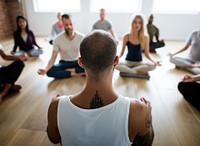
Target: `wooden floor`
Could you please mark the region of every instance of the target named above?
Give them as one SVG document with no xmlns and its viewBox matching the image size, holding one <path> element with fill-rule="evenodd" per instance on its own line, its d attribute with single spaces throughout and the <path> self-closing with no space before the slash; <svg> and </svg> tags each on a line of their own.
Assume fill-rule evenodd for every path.
<svg viewBox="0 0 200 146">
<path fill-rule="evenodd" d="M 173 65 L 169 63 L 167 53 L 171 51 L 175 51 L 183 46 L 184 42 L 167 41 L 165 47 L 157 51 L 157 54 L 152 54 L 153 57 L 163 62 L 163 66 L 158 68 L 150 73 L 151 77 L 150 80 L 142 79 L 123 78 L 119 76 L 118 70 L 114 72 L 113 83 L 115 90 L 120 94 L 134 98 L 146 97 L 150 100 L 153 108 L 153 124 L 155 131 L 155 137 L 153 145 L 156 146 L 200 146 L 200 112 L 187 103 L 177 89 L 177 84 L 186 72 L 175 69 Z M 51 55 L 52 48 L 48 43 L 44 41 L 44 38 L 37 38 L 38 42 L 43 48 L 45 53 L 38 58 L 32 58 L 25 62 L 25 67 L 20 77 L 17 82 L 19 84 L 24 88 L 18 93 L 9 95 L 0 105 L 0 146 L 12 145 L 21 146 L 49 146 L 54 145 L 49 142 L 46 132 L 47 118 L 46 120 L 47 109 L 52 98 L 56 93 L 67 94 L 73 94 L 82 89 L 84 85 L 85 79 L 84 77 L 65 79 L 59 80 L 55 80 L 46 76 L 41 76 L 37 75 L 37 70 L 46 66 L 48 60 Z M 13 41 L 11 40 L 1 42 L 3 45 L 6 52 L 10 52 L 13 46 Z M 0 60 L 0 64 L 6 65 L 11 62 Z"/>
</svg>

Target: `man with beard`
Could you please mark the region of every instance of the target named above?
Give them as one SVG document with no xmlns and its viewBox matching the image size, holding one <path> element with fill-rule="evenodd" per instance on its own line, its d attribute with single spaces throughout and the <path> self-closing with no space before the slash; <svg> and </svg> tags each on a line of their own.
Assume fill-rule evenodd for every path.
<svg viewBox="0 0 200 146">
<path fill-rule="evenodd" d="M 73 27 L 73 23 L 70 15 L 66 14 L 63 14 L 62 17 L 62 21 L 65 31 L 61 33 L 54 39 L 53 44 L 53 52 L 48 64 L 45 69 L 40 69 L 38 70 L 38 74 L 42 75 L 47 74 L 48 77 L 59 78 L 59 79 L 72 77 L 73 76 L 81 76 L 85 74 L 84 71 L 85 70 L 78 65 L 79 49 L 80 43 L 84 35 L 76 31 L 74 31 Z M 57 56 L 59 52 L 60 54 L 61 59 L 58 64 L 54 65 Z"/>
<path fill-rule="evenodd" d="M 106 19 L 106 10 L 102 8 L 99 13 L 100 19 L 93 24 L 93 26 L 92 30 L 94 30 L 99 29 L 104 30 L 111 33 L 112 35 L 115 39 L 118 45 L 119 41 L 119 40 L 115 34 L 113 30 L 112 25 L 110 21 Z"/>
</svg>

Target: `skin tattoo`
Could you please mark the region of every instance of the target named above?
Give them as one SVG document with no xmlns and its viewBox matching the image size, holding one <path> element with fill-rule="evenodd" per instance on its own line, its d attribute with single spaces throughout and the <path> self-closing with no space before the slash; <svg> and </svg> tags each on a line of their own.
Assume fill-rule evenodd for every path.
<svg viewBox="0 0 200 146">
<path fill-rule="evenodd" d="M 97 90 L 96 91 L 96 92 L 90 103 L 90 109 L 93 109 L 103 107 L 104 105 L 103 101 L 100 96 Z"/>
</svg>

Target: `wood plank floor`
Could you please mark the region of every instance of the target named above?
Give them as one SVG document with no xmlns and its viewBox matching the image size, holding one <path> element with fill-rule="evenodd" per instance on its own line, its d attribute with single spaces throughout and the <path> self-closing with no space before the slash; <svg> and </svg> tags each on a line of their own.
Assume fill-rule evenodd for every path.
<svg viewBox="0 0 200 146">
<path fill-rule="evenodd" d="M 187 72 L 175 69 L 173 64 L 169 63 L 167 53 L 180 49 L 184 44 L 184 42 L 167 41 L 165 47 L 157 51 L 157 54 L 152 54 L 153 57 L 159 60 L 162 60 L 163 65 L 150 73 L 151 77 L 150 80 L 142 79 L 124 78 L 120 77 L 118 71 L 114 71 L 113 84 L 115 89 L 118 93 L 131 98 L 136 98 L 145 97 L 150 100 L 153 108 L 153 124 L 155 131 L 155 137 L 153 146 L 200 146 L 200 112 L 193 107 L 183 99 L 182 95 L 177 91 L 177 84 L 180 80 Z M 44 38 L 37 38 L 38 42 L 43 48 L 45 53 L 38 58 L 31 58 L 25 62 L 25 67 L 20 77 L 17 82 L 19 84 L 24 88 L 18 93 L 9 95 L 0 105 L 0 145 L 3 146 L 9 145 L 10 146 L 49 146 L 54 145 L 49 142 L 46 132 L 47 118 L 46 120 L 47 109 L 52 97 L 57 93 L 66 94 L 74 94 L 83 88 L 85 81 L 84 77 L 56 80 L 43 76 L 36 75 L 38 68 L 44 68 L 51 55 L 52 48 L 48 43 L 44 41 Z M 14 45 L 12 40 L 2 41 L 5 51 L 9 53 Z M 10 63 L 9 61 L 4 61 L 0 59 L 0 65 L 6 65 Z M 120 43 L 118 52 L 120 52 Z"/>
</svg>

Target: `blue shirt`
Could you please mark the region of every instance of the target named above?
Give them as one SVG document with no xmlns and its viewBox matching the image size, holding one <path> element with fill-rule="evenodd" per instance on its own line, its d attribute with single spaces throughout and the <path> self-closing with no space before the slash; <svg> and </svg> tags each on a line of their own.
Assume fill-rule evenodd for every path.
<svg viewBox="0 0 200 146">
<path fill-rule="evenodd" d="M 136 44 L 134 44 L 129 41 L 128 41 L 126 45 L 128 48 L 128 52 L 126 56 L 126 60 L 129 61 L 142 61 L 142 55 L 141 48 L 140 44 L 134 45 Z"/>
</svg>

